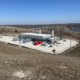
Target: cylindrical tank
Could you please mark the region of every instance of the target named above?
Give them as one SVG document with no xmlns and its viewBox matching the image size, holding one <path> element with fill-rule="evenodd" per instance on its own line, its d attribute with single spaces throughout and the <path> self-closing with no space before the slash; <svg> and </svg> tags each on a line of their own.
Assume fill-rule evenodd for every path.
<svg viewBox="0 0 80 80">
<path fill-rule="evenodd" d="M 51 38 L 52 37 L 54 37 L 54 30 L 52 30 Z"/>
<path fill-rule="evenodd" d="M 39 30 L 39 34 L 41 34 L 41 30 Z"/>
</svg>

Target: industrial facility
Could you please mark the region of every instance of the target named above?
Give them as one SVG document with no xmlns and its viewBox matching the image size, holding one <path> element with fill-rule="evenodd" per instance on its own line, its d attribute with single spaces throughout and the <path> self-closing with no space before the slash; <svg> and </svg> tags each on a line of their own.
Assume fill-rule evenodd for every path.
<svg viewBox="0 0 80 80">
<path fill-rule="evenodd" d="M 17 46 L 24 47 L 34 49 L 49 53 L 54 54 L 59 54 L 74 46 L 78 44 L 79 42 L 75 40 L 63 39 L 63 34 L 61 30 L 61 37 L 59 38 L 60 37 L 55 37 L 54 34 L 54 30 L 52 30 L 51 34 L 43 34 L 42 35 L 41 30 L 39 30 L 39 33 L 21 33 L 17 36 L 15 37 L 11 36 L 13 37 L 9 36 L 1 36 L 0 38 L 0 42 L 5 42 L 6 44 L 10 43 L 9 44 L 19 45 Z"/>
</svg>

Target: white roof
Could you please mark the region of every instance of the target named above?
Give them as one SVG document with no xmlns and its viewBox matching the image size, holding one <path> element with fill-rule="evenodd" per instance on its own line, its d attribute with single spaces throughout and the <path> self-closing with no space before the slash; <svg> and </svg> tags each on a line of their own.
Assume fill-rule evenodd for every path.
<svg viewBox="0 0 80 80">
<path fill-rule="evenodd" d="M 44 34 L 32 33 L 22 33 L 19 35 L 29 35 L 40 36 L 51 36 L 51 34 Z"/>
<path fill-rule="evenodd" d="M 50 37 L 52 38 L 48 38 L 50 39 L 54 39 L 54 37 Z"/>
</svg>

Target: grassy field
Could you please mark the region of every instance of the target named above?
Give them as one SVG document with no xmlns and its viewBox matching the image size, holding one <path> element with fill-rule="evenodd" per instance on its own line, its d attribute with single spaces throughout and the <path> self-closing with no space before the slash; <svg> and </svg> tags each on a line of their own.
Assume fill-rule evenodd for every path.
<svg viewBox="0 0 80 80">
<path fill-rule="evenodd" d="M 78 57 L 74 55 L 74 56 L 70 56 L 73 55 L 72 53 L 76 54 L 76 52 L 73 51 L 75 50 L 73 50 L 66 55 L 67 54 L 58 55 L 54 55 L 45 53 L 40 51 L 24 48 L 17 46 L 12 45 L 3 43 L 0 43 L 0 80 L 80 80 L 80 60 L 78 55 Z M 78 48 L 77 47 L 79 53 L 80 51 L 78 46 Z M 24 76 L 20 75 L 22 74 L 23 72 Z M 71 53 L 70 55 L 68 54 Z M 21 74 L 19 74 L 20 72 Z M 20 77 L 21 76 L 23 77 Z"/>
</svg>

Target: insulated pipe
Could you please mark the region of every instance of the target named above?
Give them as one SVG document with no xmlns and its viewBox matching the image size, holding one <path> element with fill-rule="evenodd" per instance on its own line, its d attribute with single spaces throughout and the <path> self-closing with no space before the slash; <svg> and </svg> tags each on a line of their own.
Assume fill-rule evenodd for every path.
<svg viewBox="0 0 80 80">
<path fill-rule="evenodd" d="M 52 37 L 54 37 L 54 30 L 52 30 L 51 38 Z"/>
<path fill-rule="evenodd" d="M 39 34 L 41 34 L 41 30 L 39 30 Z"/>
</svg>

